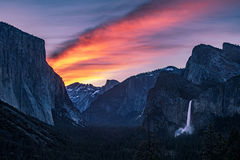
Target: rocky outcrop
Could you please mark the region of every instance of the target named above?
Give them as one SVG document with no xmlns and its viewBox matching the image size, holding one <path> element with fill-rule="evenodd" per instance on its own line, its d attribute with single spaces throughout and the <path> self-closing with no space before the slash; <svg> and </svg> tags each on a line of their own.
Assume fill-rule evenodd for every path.
<svg viewBox="0 0 240 160">
<path fill-rule="evenodd" d="M 96 87 L 91 84 L 88 84 L 74 83 L 66 87 L 68 94 L 70 98 L 74 104 L 78 109 L 80 112 L 84 112 L 97 97 L 107 91 L 112 88 L 119 83 L 118 81 L 114 80 L 107 80 L 105 85 L 101 87 Z"/>
<path fill-rule="evenodd" d="M 44 44 L 44 40 L 41 39 L 21 31 L 16 28 L 4 23 L 0 23 L 0 93 L 0 99 L 26 114 L 37 118 L 42 121 L 53 125 L 54 121 L 52 117 L 52 108 L 57 112 L 60 110 L 73 119 L 77 121 L 79 120 L 77 113 L 77 111 L 68 97 L 64 84 L 62 80 L 46 62 L 46 56 Z"/>
<path fill-rule="evenodd" d="M 101 93 L 103 93 L 111 89 L 115 86 L 119 84 L 120 83 L 116 80 L 107 80 L 104 86 L 101 87 Z"/>
<path fill-rule="evenodd" d="M 144 73 L 131 77 L 122 82 L 98 97 L 83 114 L 89 125 L 105 125 L 116 126 L 125 125 L 123 126 L 130 125 L 139 125 L 142 120 L 141 114 L 142 115 L 146 102 L 148 92 L 154 85 L 160 72 L 164 71 L 173 72 L 182 72 L 175 67 L 167 67 L 167 68 L 156 70 L 152 72 Z"/>
<path fill-rule="evenodd" d="M 228 43 L 223 43 L 223 51 L 225 55 L 229 60 L 234 62 L 240 64 L 240 47 L 239 45 L 235 45 Z"/>
<path fill-rule="evenodd" d="M 209 86 L 224 82 L 231 78 L 231 77 L 236 76 L 240 74 L 240 64 L 238 63 L 240 55 L 239 53 L 240 47 L 224 43 L 223 48 L 223 50 L 207 45 L 203 45 L 203 44 L 197 46 L 193 48 L 192 54 L 188 61 L 185 69 L 184 76 L 185 77 L 190 81 L 196 84 L 200 84 Z"/>
<path fill-rule="evenodd" d="M 218 49 L 207 45 L 200 45 L 194 48 L 192 54 L 187 63 L 186 68 L 182 75 L 179 75 L 167 73 L 161 73 L 153 89 L 150 90 L 148 95 L 146 107 L 144 114 L 144 126 L 149 127 L 154 132 L 164 131 L 173 136 L 175 131 L 179 128 L 184 126 L 186 122 L 188 106 L 189 101 L 192 100 L 192 117 L 191 122 L 193 127 L 197 130 L 204 128 L 217 117 L 231 117 L 236 114 L 240 115 L 240 69 L 238 59 L 240 57 L 239 50 L 239 46 L 223 43 L 223 50 Z"/>
<path fill-rule="evenodd" d="M 159 130 L 163 130 L 167 129 L 169 132 L 174 133 L 178 126 L 183 126 L 186 121 L 186 117 L 188 109 L 187 107 L 190 100 L 196 98 L 200 94 L 202 90 L 199 86 L 192 83 L 180 75 L 174 73 L 168 72 L 162 72 L 159 76 L 154 88 L 151 89 L 148 94 L 146 107 L 144 113 L 144 120 L 143 124 L 145 127 L 150 123 L 150 129 L 153 131 Z"/>
<path fill-rule="evenodd" d="M 215 117 L 231 117 L 235 115 L 235 114 L 240 115 L 240 76 L 236 76 L 221 84 L 215 87 L 211 88 L 208 89 L 200 94 L 199 97 L 194 100 L 193 109 L 193 118 L 192 122 L 195 127 L 198 128 L 202 128 L 206 126 L 209 122 L 211 120 Z"/>
</svg>

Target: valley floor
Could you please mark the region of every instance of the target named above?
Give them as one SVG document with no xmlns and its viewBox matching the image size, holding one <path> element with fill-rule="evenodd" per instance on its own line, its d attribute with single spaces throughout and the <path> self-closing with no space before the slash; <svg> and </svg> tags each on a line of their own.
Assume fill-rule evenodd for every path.
<svg viewBox="0 0 240 160">
<path fill-rule="evenodd" d="M 239 121 L 240 117 L 235 115 L 233 118 L 219 118 L 210 126 L 206 129 L 192 135 L 183 135 L 176 138 L 160 133 L 155 133 L 147 134 L 146 130 L 142 127 L 88 127 L 60 126 L 49 126 L 33 118 L 27 116 L 19 112 L 15 109 L 5 103 L 0 102 L 0 145 L 1 143 L 0 156 L 0 160 L 30 160 L 28 159 L 50 160 L 54 159 L 61 160 L 132 160 L 170 160 L 184 160 L 217 159 L 225 160 L 230 159 L 240 159 L 240 135 L 238 131 L 240 127 Z"/>
</svg>

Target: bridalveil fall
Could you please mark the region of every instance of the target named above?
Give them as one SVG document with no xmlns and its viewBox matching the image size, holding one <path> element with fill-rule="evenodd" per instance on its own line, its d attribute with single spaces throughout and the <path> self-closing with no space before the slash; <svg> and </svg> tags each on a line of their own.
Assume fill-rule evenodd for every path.
<svg viewBox="0 0 240 160">
<path fill-rule="evenodd" d="M 193 130 L 193 128 L 191 126 L 191 108 L 192 100 L 190 100 L 188 107 L 187 120 L 186 124 L 184 128 L 179 128 L 175 133 L 175 137 L 176 137 L 184 133 L 187 134 L 192 134 Z"/>
</svg>

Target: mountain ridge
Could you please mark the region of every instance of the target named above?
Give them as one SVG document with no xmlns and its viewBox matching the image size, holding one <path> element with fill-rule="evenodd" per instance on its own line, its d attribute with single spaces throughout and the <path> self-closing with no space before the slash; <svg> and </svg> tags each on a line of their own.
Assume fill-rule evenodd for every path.
<svg viewBox="0 0 240 160">
<path fill-rule="evenodd" d="M 104 86 L 101 87 L 97 87 L 91 84 L 84 84 L 76 82 L 67 86 L 66 88 L 69 96 L 72 101 L 76 107 L 77 107 L 80 112 L 84 112 L 97 97 L 115 86 L 115 85 L 119 84 L 119 82 L 115 80 L 107 80 Z"/>
<path fill-rule="evenodd" d="M 83 114 L 84 117 L 89 124 L 90 125 L 100 125 L 120 126 L 133 125 L 133 126 L 141 124 L 142 119 L 141 118 L 144 109 L 147 93 L 154 85 L 159 73 L 167 69 L 170 72 L 178 72 L 180 75 L 181 70 L 174 67 L 170 66 L 162 69 L 158 69 L 150 72 L 142 73 L 132 76 L 128 78 L 119 84 L 98 97 L 95 101 L 92 102 L 90 106 Z"/>
</svg>

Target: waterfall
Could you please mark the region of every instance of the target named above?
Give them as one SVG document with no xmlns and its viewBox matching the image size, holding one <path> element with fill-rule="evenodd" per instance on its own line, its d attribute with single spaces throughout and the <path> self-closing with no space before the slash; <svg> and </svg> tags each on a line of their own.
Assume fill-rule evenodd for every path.
<svg viewBox="0 0 240 160">
<path fill-rule="evenodd" d="M 187 134 L 192 134 L 193 130 L 193 128 L 191 126 L 191 108 L 192 100 L 190 100 L 188 107 L 187 120 L 186 124 L 184 128 L 179 128 L 175 133 L 175 137 L 176 137 L 184 133 Z"/>
<path fill-rule="evenodd" d="M 191 115 L 191 108 L 192 100 L 190 100 L 189 104 L 188 109 L 187 122 L 186 127 L 190 127 Z"/>
</svg>

